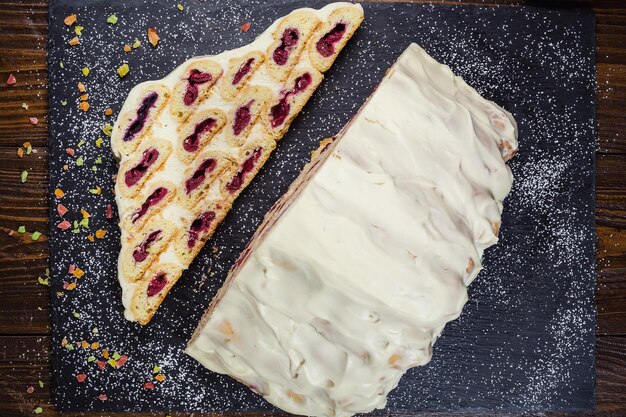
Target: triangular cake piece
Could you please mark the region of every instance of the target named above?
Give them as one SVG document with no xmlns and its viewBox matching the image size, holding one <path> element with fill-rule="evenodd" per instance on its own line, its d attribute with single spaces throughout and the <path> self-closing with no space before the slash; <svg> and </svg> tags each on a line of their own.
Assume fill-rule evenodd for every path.
<svg viewBox="0 0 626 417">
<path fill-rule="evenodd" d="M 115 190 L 121 226 L 121 249 L 118 265 L 119 280 L 122 287 L 126 318 L 144 324 L 149 322 L 166 295 L 211 236 L 237 197 L 259 171 L 291 124 L 323 79 L 323 75 L 364 19 L 362 6 L 348 3 L 333 3 L 319 10 L 305 8 L 296 10 L 275 22 L 250 45 L 213 56 L 196 57 L 187 61 L 163 79 L 139 84 L 128 95 L 113 130 L 112 149 L 120 164 Z"/>
<path fill-rule="evenodd" d="M 338 136 L 324 141 L 303 172 L 271 210 L 236 263 L 189 342 L 186 352 L 212 371 L 230 375 L 287 412 L 310 416 L 340 417 L 384 407 L 387 395 L 409 368 L 429 363 L 433 344 L 447 322 L 458 317 L 467 299 L 466 288 L 479 273 L 484 250 L 497 242 L 504 199 L 510 191 L 513 178 L 506 161 L 517 151 L 517 127 L 510 113 L 482 97 L 449 69 L 413 43 L 391 68 L 370 98 Z"/>
</svg>

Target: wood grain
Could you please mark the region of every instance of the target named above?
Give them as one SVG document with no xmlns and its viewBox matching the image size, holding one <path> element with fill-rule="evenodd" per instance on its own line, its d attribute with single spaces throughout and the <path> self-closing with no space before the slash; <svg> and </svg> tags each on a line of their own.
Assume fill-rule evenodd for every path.
<svg viewBox="0 0 626 417">
<path fill-rule="evenodd" d="M 47 55 L 45 47 L 47 40 L 47 2 L 40 1 L 26 2 L 0 1 L 0 72 L 2 79 L 0 79 L 0 146 L 18 146 L 28 139 L 34 146 L 47 146 L 47 126 L 45 118 L 47 111 Z M 10 72 L 18 79 L 16 85 L 10 86 L 5 82 Z M 29 117 L 39 117 L 39 123 L 36 127 L 30 124 Z M 29 107 L 27 111 L 21 104 L 26 103 Z"/>
<path fill-rule="evenodd" d="M 50 405 L 51 399 L 51 373 L 49 365 L 50 345 L 53 341 L 48 336 L 0 336 L 0 392 L 4 401 L 0 401 L 0 416 L 31 415 L 34 408 L 40 406 L 44 409 L 43 417 L 58 415 Z M 623 394 L 623 387 L 626 383 L 626 337 L 614 337 L 599 337 L 597 345 L 597 416 L 606 415 L 618 415 L 626 409 L 626 398 Z M 62 413 L 63 417 L 88 416 L 111 416 L 111 413 Z M 272 416 L 282 414 L 236 413 L 242 417 L 258 417 L 262 415 Z M 559 413 L 528 413 L 524 416 L 559 416 Z M 459 414 L 437 413 L 436 416 L 467 416 L 476 414 Z M 164 413 L 140 413 L 133 416 L 148 416 L 163 415 Z M 172 416 L 190 416 L 190 413 L 172 413 Z M 26 393 L 29 386 L 35 387 L 33 394 Z M 41 381 L 45 384 L 42 390 L 37 381 Z M 196 416 L 208 416 L 212 414 L 192 414 Z M 417 415 L 424 416 L 429 414 L 423 413 Z M 389 413 L 377 413 L 382 416 Z M 403 417 L 401 413 L 394 417 Z"/>
<path fill-rule="evenodd" d="M 0 416 L 31 416 L 35 407 L 43 407 L 42 416 L 58 416 L 51 405 L 50 358 L 49 290 L 37 282 L 37 276 L 44 276 L 48 255 L 46 237 L 48 226 L 47 153 L 47 65 L 46 61 L 47 21 L 47 2 L 35 0 L 13 1 L 0 0 Z M 598 131 L 596 188 L 597 262 L 598 283 L 596 296 L 597 310 L 597 408 L 595 416 L 626 416 L 626 3 L 620 0 L 604 0 L 592 3 L 597 17 L 597 107 Z M 590 4 L 584 1 L 460 1 L 472 4 L 524 4 L 554 7 Z M 37 151 L 18 159 L 16 151 L 27 140 Z M 111 416 L 111 413 L 65 413 L 64 416 Z M 8 86 L 5 82 L 10 72 L 18 79 L 16 85 Z M 37 242 L 30 239 L 30 233 L 36 230 L 45 233 Z M 8 234 L 22 225 L 26 226 L 27 234 Z M 20 172 L 29 171 L 28 182 L 20 183 Z M 38 117 L 38 125 L 32 125 L 28 117 Z M 241 413 L 246 417 L 260 417 L 257 413 Z M 32 395 L 25 392 L 29 385 L 35 387 Z M 189 413 L 172 413 L 172 416 L 189 416 Z M 42 390 L 38 385 L 39 379 L 45 384 Z M 460 3 L 456 1 L 440 1 L 440 3 Z M 136 416 L 162 415 L 145 413 Z M 28 109 L 21 107 L 26 102 Z"/>
</svg>

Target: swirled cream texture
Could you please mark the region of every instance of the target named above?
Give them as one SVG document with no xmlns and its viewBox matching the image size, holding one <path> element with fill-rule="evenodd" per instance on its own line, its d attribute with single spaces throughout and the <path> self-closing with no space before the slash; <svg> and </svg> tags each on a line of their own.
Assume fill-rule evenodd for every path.
<svg viewBox="0 0 626 417">
<path fill-rule="evenodd" d="M 517 128 L 511 114 L 482 97 L 446 66 L 439 63 L 413 43 L 391 68 L 371 97 L 328 149 L 313 161 L 270 213 L 233 270 L 191 340 L 186 352 L 212 371 L 227 374 L 249 386 L 279 408 L 292 413 L 315 416 L 347 416 L 385 406 L 387 396 L 408 368 L 426 364 L 431 358 L 433 344 L 447 322 L 458 317 L 467 299 L 466 288 L 480 271 L 483 250 L 496 243 L 504 199 L 510 190 L 513 178 L 505 162 L 517 150 Z"/>
</svg>

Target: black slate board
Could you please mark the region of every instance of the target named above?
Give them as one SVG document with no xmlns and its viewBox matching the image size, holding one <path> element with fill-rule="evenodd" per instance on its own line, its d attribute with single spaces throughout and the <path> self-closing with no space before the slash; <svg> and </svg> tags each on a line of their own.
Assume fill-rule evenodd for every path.
<svg viewBox="0 0 626 417">
<path fill-rule="evenodd" d="M 461 318 L 448 326 L 435 346 L 432 363 L 409 372 L 389 398 L 388 411 L 445 410 L 479 411 L 592 410 L 594 403 L 594 163 L 595 122 L 594 18 L 584 11 L 511 7 L 470 7 L 399 4 L 365 4 L 365 22 L 251 187 L 244 192 L 215 236 L 167 298 L 149 327 L 124 321 L 115 267 L 119 245 L 119 229 L 104 217 L 106 203 L 114 203 L 110 178 L 117 170 L 101 127 L 112 120 L 101 113 L 110 105 L 117 111 L 134 83 L 163 76 L 187 58 L 201 54 L 212 54 L 247 43 L 278 17 L 301 5 L 320 7 L 324 2 L 185 1 L 183 13 L 170 1 L 51 0 L 50 11 L 49 72 L 50 80 L 50 192 L 60 186 L 67 194 L 60 201 L 52 196 L 50 233 L 55 402 L 59 410 L 137 411 L 142 410 L 271 410 L 262 399 L 229 378 L 210 373 L 181 352 L 200 317 L 233 262 L 267 210 L 293 180 L 320 139 L 337 132 L 364 101 L 386 69 L 412 41 L 418 42 L 432 55 L 449 66 L 483 94 L 512 112 L 520 125 L 520 153 L 511 163 L 517 181 L 506 203 L 500 244 L 486 253 L 484 270 L 470 289 L 470 299 Z M 60 347 L 64 337 L 71 342 L 97 340 L 102 347 L 130 356 L 124 368 L 99 371 L 88 356 L 102 357 L 102 352 Z M 54 226 L 61 220 L 55 209 L 59 201 L 69 208 L 68 220 L 80 219 L 80 207 L 91 212 L 90 233 L 101 227 L 109 230 L 106 237 L 89 244 L 85 232 L 61 231 Z M 79 47 L 66 46 L 74 31 L 63 25 L 63 17 L 77 11 L 79 24 L 85 27 Z M 71 262 L 86 271 L 77 288 L 58 297 L 64 282 L 75 281 L 67 272 Z M 86 114 L 78 109 L 77 81 L 86 83 L 92 108 Z M 152 380 L 154 363 L 158 363 L 168 379 L 151 390 L 145 390 L 142 383 Z M 144 37 L 148 26 L 157 26 L 163 40 L 154 50 Z M 121 62 L 129 62 L 131 73 L 121 81 L 114 71 Z M 121 47 L 139 37 L 142 47 L 126 55 Z M 112 12 L 120 19 L 114 27 L 105 21 Z M 249 20 L 254 24 L 247 34 L 238 27 Z M 103 187 L 101 197 L 87 192 L 96 185 Z M 103 161 L 94 173 L 91 168 L 99 155 Z M 80 75 L 83 65 L 92 69 L 88 77 Z M 79 372 L 88 376 L 82 384 L 74 378 Z M 74 158 L 65 153 L 66 146 L 78 151 Z M 102 148 L 94 146 L 98 136 L 105 138 Z M 82 168 L 75 165 L 79 154 L 85 159 Z"/>
</svg>

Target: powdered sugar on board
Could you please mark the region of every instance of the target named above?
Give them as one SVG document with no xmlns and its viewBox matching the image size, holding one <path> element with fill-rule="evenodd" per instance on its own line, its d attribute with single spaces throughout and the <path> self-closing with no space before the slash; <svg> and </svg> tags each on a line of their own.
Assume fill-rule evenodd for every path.
<svg viewBox="0 0 626 417">
<path fill-rule="evenodd" d="M 224 223 L 168 297 L 150 325 L 144 327 L 124 321 L 116 272 L 119 231 L 114 220 L 106 220 L 106 205 L 114 203 L 111 178 L 117 171 L 103 127 L 112 123 L 128 91 L 138 82 L 160 78 L 191 56 L 216 53 L 248 43 L 277 18 L 300 6 L 321 7 L 323 2 L 207 2 L 182 2 L 182 12 L 171 2 L 128 1 L 113 5 L 103 1 L 53 0 L 50 9 L 50 190 L 63 189 L 65 197 L 51 197 L 51 281 L 53 306 L 55 401 L 60 410 L 270 410 L 265 402 L 235 381 L 207 371 L 181 351 L 226 273 L 272 203 L 286 190 L 321 139 L 336 133 L 363 102 L 397 56 L 411 42 L 417 42 L 483 94 L 513 113 L 520 127 L 520 153 L 511 163 L 517 182 L 506 203 L 500 244 L 486 253 L 484 270 L 470 289 L 470 299 L 461 318 L 449 325 L 436 345 L 432 364 L 410 371 L 390 398 L 388 409 L 399 411 L 440 410 L 580 410 L 593 408 L 594 259 L 593 200 L 594 105 L 593 18 L 584 14 L 525 8 L 500 8 L 393 4 L 364 4 L 366 19 L 265 167 L 239 199 Z M 66 220 L 82 222 L 81 207 L 90 214 L 88 224 L 63 231 L 54 226 L 61 221 L 56 204 L 67 206 Z M 80 109 L 79 80 L 85 84 L 91 109 L 86 112 Z M 161 39 L 155 49 L 147 40 L 147 28 L 155 27 Z M 115 352 L 129 358 L 119 369 L 108 363 Z M 79 46 L 68 46 L 78 24 L 82 28 Z M 86 272 L 80 279 L 67 271 L 71 263 Z M 69 28 L 62 19 L 76 12 L 77 22 Z M 122 79 L 115 70 L 126 62 L 130 70 Z M 108 231 L 103 238 L 86 239 L 100 229 Z M 137 38 L 142 45 L 124 53 L 124 44 L 133 45 Z M 245 22 L 252 22 L 248 33 L 240 29 Z M 110 106 L 114 111 L 110 117 L 102 113 Z M 78 374 L 87 375 L 82 383 L 75 379 Z M 117 23 L 106 23 L 113 14 Z M 77 288 L 66 290 L 73 281 Z"/>
</svg>

